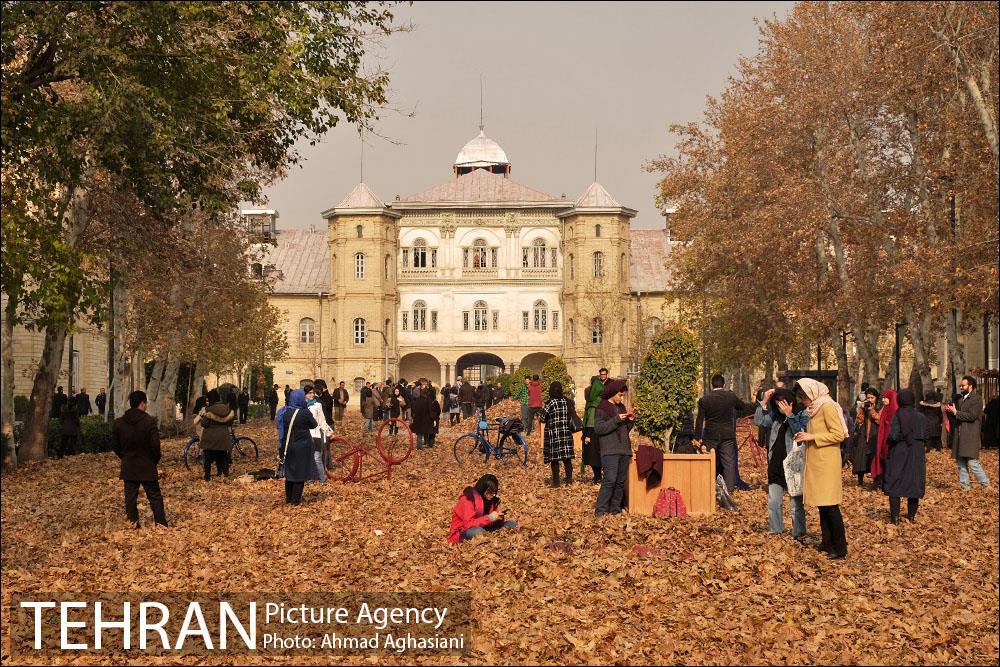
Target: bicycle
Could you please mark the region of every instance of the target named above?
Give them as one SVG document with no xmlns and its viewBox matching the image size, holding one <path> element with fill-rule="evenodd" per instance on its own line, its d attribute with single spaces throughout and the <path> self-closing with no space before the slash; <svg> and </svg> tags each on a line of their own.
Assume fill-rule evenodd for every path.
<svg viewBox="0 0 1000 667">
<path fill-rule="evenodd" d="M 359 481 L 380 476 L 382 472 L 373 473 L 369 475 L 360 474 L 364 457 L 372 455 L 368 444 L 364 441 L 358 445 L 354 445 L 344 437 L 334 436 L 324 443 L 322 454 L 322 461 L 328 478 L 335 481 Z M 398 418 L 390 418 L 382 422 L 376 436 L 376 450 L 385 467 L 384 475 L 390 481 L 392 467 L 402 464 L 411 454 L 414 446 L 414 436 L 407 422 Z M 385 433 L 386 427 L 395 426 Z"/>
<path fill-rule="evenodd" d="M 247 436 L 236 436 L 234 427 L 230 425 L 229 429 L 232 445 L 232 453 L 233 461 L 240 460 L 258 461 L 258 447 L 255 441 Z M 200 439 L 199 435 L 193 435 L 186 444 L 183 451 L 183 459 L 185 467 L 190 471 L 192 464 L 199 468 L 203 463 L 203 451 L 200 446 Z"/>
<path fill-rule="evenodd" d="M 737 419 L 737 430 L 747 429 L 747 434 L 740 443 L 738 449 L 742 449 L 747 446 L 749 446 L 753 462 L 758 469 L 767 469 L 767 450 L 759 444 L 757 434 L 757 426 L 754 424 L 752 416 Z"/>
<path fill-rule="evenodd" d="M 494 420 L 496 426 L 492 427 L 486 418 L 485 411 L 480 409 L 480 418 L 477 431 L 468 433 L 458 438 L 454 444 L 453 453 L 458 464 L 463 465 L 478 454 L 484 455 L 484 462 L 488 463 L 491 456 L 497 460 L 520 460 L 523 465 L 527 465 L 529 453 L 528 445 L 519 432 L 523 427 L 519 419 L 502 417 Z M 489 433 L 495 429 L 497 433 L 496 444 L 490 441 Z"/>
</svg>

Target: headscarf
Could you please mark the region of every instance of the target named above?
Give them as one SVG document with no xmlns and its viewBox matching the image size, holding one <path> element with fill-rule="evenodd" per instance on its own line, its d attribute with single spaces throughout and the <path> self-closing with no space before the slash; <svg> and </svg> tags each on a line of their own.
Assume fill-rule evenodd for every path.
<svg viewBox="0 0 1000 667">
<path fill-rule="evenodd" d="M 617 406 L 608 399 L 619 393 L 627 390 L 627 383 L 623 380 L 612 380 L 605 385 L 601 396 L 602 400 L 597 409 L 602 411 L 608 419 L 616 416 L 620 413 Z"/>
<path fill-rule="evenodd" d="M 843 431 L 846 437 L 849 432 L 843 415 L 843 411 L 837 406 L 829 394 L 829 389 L 825 384 L 810 378 L 802 378 L 796 382 L 805 394 L 810 399 L 811 403 L 807 409 L 807 413 L 810 419 L 817 415 L 824 405 L 829 404 L 834 404 L 837 408 L 836 412 L 842 423 Z"/>
<path fill-rule="evenodd" d="M 888 438 L 890 431 L 893 416 L 897 413 L 899 406 L 897 400 L 897 393 L 892 389 L 886 389 L 883 394 L 883 398 L 888 399 L 889 403 L 883 407 L 880 414 L 878 440 L 876 454 L 872 461 L 871 470 L 871 476 L 874 478 L 879 477 L 883 471 L 882 461 L 888 456 Z"/>
<path fill-rule="evenodd" d="M 299 409 L 307 409 L 305 397 L 305 392 L 300 389 L 290 391 L 288 402 L 276 415 L 276 424 L 278 432 L 278 438 L 279 456 L 284 446 L 286 424 L 284 417 L 287 412 Z"/>
<path fill-rule="evenodd" d="M 899 422 L 901 435 L 905 441 L 913 431 L 917 420 L 916 399 L 914 392 L 909 389 L 902 389 L 898 395 L 898 401 L 899 409 L 897 413 L 897 421 Z"/>
</svg>

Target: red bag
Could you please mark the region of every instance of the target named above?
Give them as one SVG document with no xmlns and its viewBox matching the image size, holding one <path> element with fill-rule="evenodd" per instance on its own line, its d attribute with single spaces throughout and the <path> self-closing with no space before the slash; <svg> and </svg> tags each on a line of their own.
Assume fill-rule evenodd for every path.
<svg viewBox="0 0 1000 667">
<path fill-rule="evenodd" d="M 675 487 L 670 487 L 662 489 L 654 506 L 653 516 L 658 518 L 679 517 L 685 517 L 687 513 L 686 508 L 681 494 Z"/>
</svg>

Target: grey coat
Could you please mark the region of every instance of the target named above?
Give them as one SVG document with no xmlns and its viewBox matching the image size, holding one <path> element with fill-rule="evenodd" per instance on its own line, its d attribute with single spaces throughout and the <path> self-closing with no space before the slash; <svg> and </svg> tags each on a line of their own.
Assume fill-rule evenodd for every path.
<svg viewBox="0 0 1000 667">
<path fill-rule="evenodd" d="M 629 420 L 619 420 L 618 416 L 608 417 L 599 405 L 595 411 L 595 421 L 594 432 L 599 442 L 601 456 L 614 455 L 626 455 L 631 457 L 632 451 L 629 439 L 629 432 L 634 424 Z M 619 414 L 626 412 L 625 405 L 618 405 Z"/>
<path fill-rule="evenodd" d="M 956 415 L 958 432 L 952 443 L 953 456 L 972 459 L 978 459 L 981 445 L 981 430 L 984 407 L 982 396 L 978 391 L 973 391 L 959 402 L 956 406 L 957 410 Z"/>
</svg>

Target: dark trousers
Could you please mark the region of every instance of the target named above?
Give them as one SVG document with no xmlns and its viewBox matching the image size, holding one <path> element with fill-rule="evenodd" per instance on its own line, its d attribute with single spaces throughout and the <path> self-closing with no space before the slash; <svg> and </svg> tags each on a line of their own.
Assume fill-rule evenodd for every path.
<svg viewBox="0 0 1000 667">
<path fill-rule="evenodd" d="M 820 522 L 822 535 L 821 546 L 825 546 L 828 552 L 837 555 L 847 555 L 847 545 L 845 527 L 839 505 L 819 507 Z"/>
<path fill-rule="evenodd" d="M 449 427 L 459 423 L 461 420 L 461 415 L 458 413 L 449 413 Z"/>
<path fill-rule="evenodd" d="M 230 457 L 228 452 L 219 450 L 203 450 L 204 477 L 205 481 L 211 480 L 211 472 L 213 461 L 216 465 L 217 473 L 228 477 L 230 471 L 229 469 Z"/>
<path fill-rule="evenodd" d="M 245 424 L 247 421 L 248 411 L 248 407 L 240 406 L 239 409 L 239 419 L 241 424 Z"/>
<path fill-rule="evenodd" d="M 62 434 L 61 445 L 57 453 L 57 458 L 61 458 L 68 455 L 75 455 L 77 442 L 79 436 L 75 434 Z"/>
<path fill-rule="evenodd" d="M 898 519 L 901 507 L 901 497 L 890 497 L 890 514 L 893 521 L 899 520 Z M 910 521 L 914 520 L 918 510 L 919 500 L 918 498 L 907 498 L 907 517 Z"/>
<path fill-rule="evenodd" d="M 616 514 L 620 513 L 624 495 L 625 486 L 631 455 L 617 454 L 611 454 L 601 456 L 603 476 L 595 508 L 595 515 L 601 516 L 607 513 Z"/>
<path fill-rule="evenodd" d="M 560 477 L 559 470 L 560 460 L 550 461 L 550 465 L 552 473 L 552 481 L 553 487 L 560 487 Z M 572 460 L 567 458 L 561 460 L 565 472 L 566 484 L 572 484 Z"/>
<path fill-rule="evenodd" d="M 269 408 L 270 420 L 274 421 L 275 420 L 277 404 L 269 404 Z"/>
<path fill-rule="evenodd" d="M 462 415 L 463 419 L 467 419 L 473 415 L 473 403 L 462 402 L 461 405 Z"/>
<path fill-rule="evenodd" d="M 300 505 L 305 482 L 293 482 L 286 480 L 285 483 L 285 487 L 286 503 L 296 505 Z"/>
<path fill-rule="evenodd" d="M 933 449 L 941 452 L 942 446 L 940 434 L 928 436 L 927 444 L 925 448 L 927 451 Z"/>
<path fill-rule="evenodd" d="M 717 471 L 722 473 L 728 491 L 732 492 L 736 488 L 737 472 L 737 451 L 735 439 L 728 439 L 719 441 L 705 440 L 703 444 L 710 449 L 715 450 L 717 462 Z"/>
<path fill-rule="evenodd" d="M 165 513 L 163 498 L 158 481 L 136 481 L 124 480 L 125 511 L 128 520 L 134 524 L 139 524 L 137 502 L 140 484 L 144 490 L 153 512 L 155 523 L 164 526 L 168 525 Z"/>
</svg>

